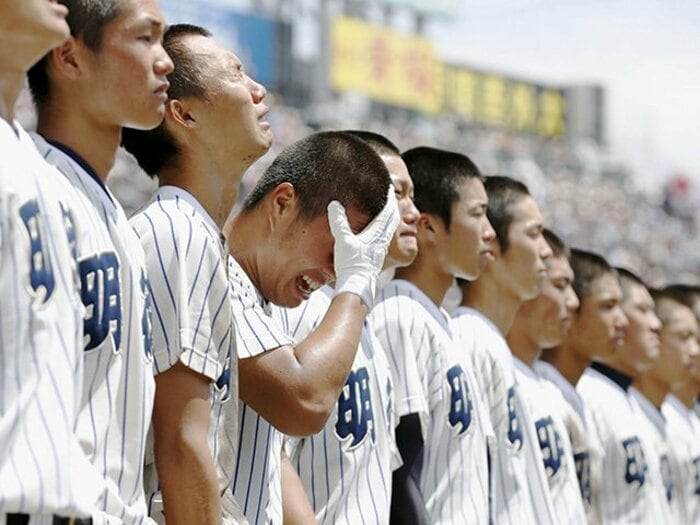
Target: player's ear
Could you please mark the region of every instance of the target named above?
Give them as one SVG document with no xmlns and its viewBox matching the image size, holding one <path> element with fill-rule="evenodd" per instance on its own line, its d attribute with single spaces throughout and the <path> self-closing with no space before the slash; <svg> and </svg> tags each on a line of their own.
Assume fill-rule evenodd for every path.
<svg viewBox="0 0 700 525">
<path fill-rule="evenodd" d="M 64 76 L 72 80 L 76 79 L 80 76 L 81 70 L 85 65 L 82 59 L 83 50 L 82 47 L 74 37 L 70 36 L 64 43 L 52 50 L 49 54 L 50 59 L 47 67 L 53 67 Z"/>
<path fill-rule="evenodd" d="M 429 213 L 421 212 L 417 222 L 417 234 L 420 241 L 428 245 L 432 245 L 437 241 L 437 237 L 440 232 L 445 230 L 442 220 L 434 215 Z"/>
<path fill-rule="evenodd" d="M 165 111 L 167 118 L 176 124 L 187 128 L 191 128 L 195 126 L 197 122 L 193 113 L 187 104 L 176 99 L 166 101 Z"/>
<path fill-rule="evenodd" d="M 295 218 L 298 204 L 295 188 L 291 183 L 285 182 L 280 184 L 272 190 L 269 202 L 269 218 L 271 231 L 273 230 L 282 222 Z"/>
</svg>

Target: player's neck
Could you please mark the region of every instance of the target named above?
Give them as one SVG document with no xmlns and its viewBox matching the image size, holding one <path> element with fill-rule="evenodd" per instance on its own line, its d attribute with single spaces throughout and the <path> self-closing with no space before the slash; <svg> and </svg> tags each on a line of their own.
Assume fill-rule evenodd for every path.
<svg viewBox="0 0 700 525">
<path fill-rule="evenodd" d="M 229 170 L 225 175 L 209 166 L 204 162 L 200 162 L 185 153 L 181 155 L 176 163 L 170 166 L 163 168 L 159 174 L 161 185 L 173 185 L 184 189 L 193 196 L 212 218 L 219 228 L 222 228 L 238 196 L 238 189 L 244 170 L 238 171 Z"/>
<path fill-rule="evenodd" d="M 590 364 L 590 359 L 585 358 L 573 350 L 566 341 L 556 348 L 548 350 L 542 355 L 542 359 L 550 364 L 559 371 L 559 372 L 572 386 L 576 385 L 583 374 Z"/>
<path fill-rule="evenodd" d="M 508 334 L 513 324 L 515 316 L 522 301 L 514 295 L 503 289 L 488 274 L 484 273 L 480 278 L 473 282 L 467 287 L 463 296 L 462 305 L 476 309 L 492 321 L 500 330 L 504 337 Z"/>
<path fill-rule="evenodd" d="M 48 101 L 41 109 L 38 116 L 37 132 L 48 140 L 58 142 L 68 147 L 80 156 L 95 172 L 102 182 L 106 182 L 107 177 L 114 164 L 116 155 L 121 139 L 121 127 L 101 124 L 81 111 L 82 107 L 72 107 L 59 100 Z"/>
<path fill-rule="evenodd" d="M 695 401 L 699 393 L 698 384 L 693 382 L 691 382 L 678 389 L 672 391 L 673 395 L 677 397 L 688 409 L 692 409 L 695 405 Z"/>
<path fill-rule="evenodd" d="M 4 61 L 0 60 L 0 72 L 3 72 L 0 76 L 0 117 L 10 123 L 14 120 L 14 107 L 20 92 L 22 88 L 24 75 L 20 72 L 14 75 L 12 71 L 7 71 L 5 67 Z"/>
<path fill-rule="evenodd" d="M 453 275 L 440 268 L 438 262 L 440 258 L 432 254 L 419 251 L 419 254 L 410 266 L 396 269 L 395 278 L 405 280 L 412 283 L 424 293 L 437 305 L 441 305 L 447 291 L 454 281 Z"/>
<path fill-rule="evenodd" d="M 256 218 L 255 210 L 245 213 L 241 212 L 228 218 L 223 227 L 223 232 L 227 240 L 228 250 L 258 290 L 260 290 L 260 282 L 257 262 L 261 243 L 261 239 L 266 239 L 269 232 L 261 224 Z"/>
<path fill-rule="evenodd" d="M 542 351 L 535 341 L 529 336 L 527 322 L 519 322 L 517 317 L 507 335 L 506 339 L 513 355 L 529 366 L 532 367 Z"/>
<path fill-rule="evenodd" d="M 647 373 L 648 374 L 642 374 L 633 381 L 633 386 L 643 394 L 655 407 L 660 408 L 663 401 L 670 390 L 669 386 L 651 374 Z"/>
</svg>

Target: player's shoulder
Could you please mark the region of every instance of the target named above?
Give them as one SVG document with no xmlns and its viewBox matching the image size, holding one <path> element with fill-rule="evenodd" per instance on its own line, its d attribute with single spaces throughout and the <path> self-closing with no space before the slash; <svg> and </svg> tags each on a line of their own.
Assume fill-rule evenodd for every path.
<svg viewBox="0 0 700 525">
<path fill-rule="evenodd" d="M 419 289 L 409 282 L 401 280 L 392 280 L 388 284 L 378 291 L 373 310 L 373 314 L 377 322 L 385 321 L 389 320 L 398 322 L 410 319 L 423 321 L 425 317 L 418 315 L 426 310 L 426 305 L 424 300 L 424 294 Z"/>
<path fill-rule="evenodd" d="M 217 227 L 197 202 L 183 189 L 171 187 L 160 187 L 152 196 L 146 205 L 134 214 L 130 220 L 131 225 L 139 235 L 150 234 L 163 238 L 171 238 L 176 244 L 183 243 L 191 244 L 193 237 L 201 236 L 214 238 L 219 236 Z"/>
</svg>

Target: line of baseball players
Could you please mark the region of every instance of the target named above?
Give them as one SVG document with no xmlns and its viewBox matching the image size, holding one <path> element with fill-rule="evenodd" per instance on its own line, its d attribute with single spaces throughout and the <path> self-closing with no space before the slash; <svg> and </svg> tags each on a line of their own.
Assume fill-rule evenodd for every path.
<svg viewBox="0 0 700 525">
<path fill-rule="evenodd" d="M 167 27 L 155 0 L 31 0 L 23 2 L 0 1 L 0 111 L 0 276 L 5 294 L 0 295 L 0 523 L 185 523 L 700 523 L 700 422 L 692 409 L 700 389 L 697 337 L 700 292 L 694 287 L 672 286 L 652 292 L 631 271 L 613 269 L 598 255 L 568 248 L 544 226 L 540 211 L 524 185 L 509 177 L 485 177 L 465 155 L 422 146 L 402 153 L 386 137 L 366 131 L 320 132 L 298 141 L 277 157 L 235 214 L 231 213 L 244 171 L 269 149 L 272 138 L 264 87 L 249 78 L 237 56 L 221 46 L 205 28 L 183 24 Z M 121 143 L 160 184 L 151 201 L 129 221 L 105 182 Z M 37 109 L 37 133 L 28 135 L 13 118 L 12 108 L 26 73 Z M 462 302 L 450 315 L 440 306 L 456 278 Z"/>
</svg>

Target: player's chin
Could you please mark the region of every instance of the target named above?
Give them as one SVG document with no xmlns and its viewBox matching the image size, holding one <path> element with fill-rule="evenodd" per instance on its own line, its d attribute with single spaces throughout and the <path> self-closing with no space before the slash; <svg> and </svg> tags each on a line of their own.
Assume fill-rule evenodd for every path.
<svg viewBox="0 0 700 525">
<path fill-rule="evenodd" d="M 163 103 L 158 105 L 145 108 L 132 117 L 122 124 L 123 127 L 127 127 L 133 129 L 146 131 L 151 130 L 160 125 L 163 120 L 165 113 L 165 107 Z"/>
</svg>

